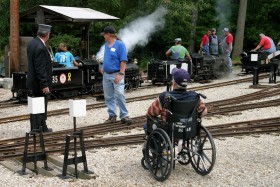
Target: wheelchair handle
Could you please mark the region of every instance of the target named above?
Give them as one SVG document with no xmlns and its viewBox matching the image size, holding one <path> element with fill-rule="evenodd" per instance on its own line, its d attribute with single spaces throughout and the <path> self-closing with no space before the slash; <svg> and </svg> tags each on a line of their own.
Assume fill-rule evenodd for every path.
<svg viewBox="0 0 280 187">
<path fill-rule="evenodd" d="M 173 114 L 170 110 L 166 109 L 165 109 L 169 114 L 173 115 Z"/>
<path fill-rule="evenodd" d="M 206 99 L 207 98 L 204 94 L 198 93 L 203 99 Z"/>
</svg>

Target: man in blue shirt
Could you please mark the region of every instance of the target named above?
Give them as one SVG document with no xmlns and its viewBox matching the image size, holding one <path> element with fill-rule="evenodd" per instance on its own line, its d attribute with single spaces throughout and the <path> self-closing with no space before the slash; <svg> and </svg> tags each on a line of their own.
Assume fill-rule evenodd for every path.
<svg viewBox="0 0 280 187">
<path fill-rule="evenodd" d="M 117 118 L 116 109 L 116 105 L 118 105 L 120 110 L 120 116 L 121 122 L 127 124 L 125 125 L 130 125 L 132 122 L 128 115 L 128 111 L 126 107 L 126 101 L 124 89 L 125 85 L 124 80 L 126 65 L 127 60 L 128 62 L 126 46 L 122 41 L 117 38 L 115 29 L 111 26 L 104 27 L 103 35 L 106 41 L 105 48 L 102 73 L 103 71 L 103 86 L 105 102 L 108 108 L 109 119 L 104 122 L 116 122 L 116 116 Z"/>
</svg>

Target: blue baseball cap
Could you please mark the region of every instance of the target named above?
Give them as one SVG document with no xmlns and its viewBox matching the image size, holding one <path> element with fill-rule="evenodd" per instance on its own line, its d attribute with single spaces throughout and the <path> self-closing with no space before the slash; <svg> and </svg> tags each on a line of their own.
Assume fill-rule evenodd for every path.
<svg viewBox="0 0 280 187">
<path fill-rule="evenodd" d="M 190 81 L 190 76 L 188 72 L 186 70 L 182 69 L 177 69 L 179 70 L 174 71 L 173 76 L 173 78 L 176 83 L 177 84 L 184 87 L 185 86 L 187 86 L 187 82 Z"/>
</svg>

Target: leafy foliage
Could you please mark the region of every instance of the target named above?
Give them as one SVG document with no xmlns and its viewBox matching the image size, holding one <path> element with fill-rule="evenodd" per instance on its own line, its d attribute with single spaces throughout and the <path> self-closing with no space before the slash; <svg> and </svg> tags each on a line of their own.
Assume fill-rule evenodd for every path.
<svg viewBox="0 0 280 187">
<path fill-rule="evenodd" d="M 64 43 L 67 47 L 68 51 L 71 51 L 73 55 L 74 53 L 74 52 L 80 48 L 79 46 L 80 42 L 80 38 L 76 38 L 72 35 L 62 34 L 57 34 L 59 35 L 50 38 L 50 43 L 54 52 L 58 50 L 58 47 L 60 43 Z"/>
<path fill-rule="evenodd" d="M 39 5 L 71 6 L 80 7 L 86 7 L 118 17 L 119 20 L 112 22 L 95 22 L 91 25 L 89 34 L 90 40 L 90 54 L 96 54 L 104 42 L 104 38 L 99 34 L 106 25 L 112 25 L 118 30 L 125 27 L 129 23 L 139 17 L 142 17 L 152 13 L 160 6 L 164 6 L 169 10 L 165 18 L 165 27 L 151 36 L 148 44 L 144 47 L 136 47 L 128 56 L 139 59 L 142 67 L 145 67 L 147 62 L 152 58 L 164 59 L 166 50 L 172 46 L 175 38 L 181 37 L 183 41 L 183 45 L 188 48 L 194 40 L 195 51 L 198 49 L 201 38 L 205 33 L 208 28 L 217 28 L 218 34 L 221 34 L 220 28 L 225 26 L 230 27 L 231 32 L 235 34 L 239 4 L 239 0 L 148 0 L 144 1 L 140 0 L 80 0 L 20 0 L 20 12 L 27 10 L 34 6 Z M 280 17 L 280 5 L 279 0 L 248 0 L 248 7 L 246 21 L 244 49 L 249 50 L 256 46 L 259 40 L 258 34 L 261 32 L 273 38 L 276 43 L 280 38 L 280 27 L 279 23 Z M 50 41 L 53 48 L 57 47 L 60 42 L 65 42 L 70 48 L 74 49 L 79 48 L 79 44 L 81 39 L 81 28 L 77 25 L 53 25 L 52 35 Z M 0 12 L 1 16 L 0 23 L 0 51 L 3 51 L 5 45 L 7 45 L 10 33 L 10 26 L 9 21 L 10 14 L 9 10 L 10 6 L 10 1 L 4 0 L 0 0 Z M 24 24 L 20 24 L 20 35 L 25 36 L 35 36 L 37 27 L 34 23 Z M 227 23 L 224 24 L 218 14 L 224 11 L 228 13 L 231 12 L 231 16 L 227 17 Z M 194 16 L 196 12 L 198 16 L 197 22 L 194 22 Z M 194 30 L 196 31 L 194 36 L 190 35 Z M 219 6 L 224 8 L 216 10 Z M 225 8 L 229 8 L 229 11 Z"/>
</svg>

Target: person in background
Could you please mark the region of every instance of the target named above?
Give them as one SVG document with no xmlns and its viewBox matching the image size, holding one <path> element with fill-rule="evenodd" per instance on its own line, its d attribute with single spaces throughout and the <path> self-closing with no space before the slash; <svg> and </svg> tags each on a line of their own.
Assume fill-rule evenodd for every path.
<svg viewBox="0 0 280 187">
<path fill-rule="evenodd" d="M 27 76 L 27 81 L 26 86 L 32 91 L 31 96 L 34 97 L 44 97 L 45 101 L 45 113 L 39 114 L 30 114 L 31 130 L 36 129 L 42 128 L 44 132 L 52 132 L 52 129 L 47 127 L 46 123 L 47 117 L 47 111 L 48 99 L 47 94 L 51 93 L 50 92 L 50 88 L 52 83 L 52 63 L 51 56 L 45 43 L 49 40 L 50 35 L 51 27 L 52 26 L 43 24 L 39 24 L 39 27 L 37 33 L 37 37 L 30 41 L 27 46 L 28 71 Z"/>
<path fill-rule="evenodd" d="M 74 59 L 77 60 L 82 60 L 81 55 L 80 57 L 80 52 L 81 51 L 77 50 L 76 49 Z"/>
<path fill-rule="evenodd" d="M 209 50 L 209 37 L 211 33 L 211 32 L 210 28 L 205 35 L 203 35 L 200 45 L 200 51 L 201 51 L 207 55 L 211 54 L 210 53 Z"/>
<path fill-rule="evenodd" d="M 219 54 L 219 43 L 218 36 L 216 34 L 216 30 L 217 29 L 213 28 L 211 30 L 211 35 L 209 37 L 209 43 L 210 55 L 213 55 L 218 56 Z"/>
<path fill-rule="evenodd" d="M 49 39 L 45 44 L 51 57 L 52 64 L 54 61 L 54 55 L 51 45 L 50 47 Z"/>
<path fill-rule="evenodd" d="M 64 43 L 60 43 L 58 48 L 58 52 L 55 54 L 54 61 L 59 63 L 60 64 L 65 66 L 66 67 L 82 66 L 82 64 L 79 64 L 75 59 L 73 55 L 68 51 L 67 52 L 67 47 Z"/>
<path fill-rule="evenodd" d="M 129 125 L 133 122 L 128 116 L 128 111 L 126 107 L 125 89 L 124 91 L 125 84 L 124 84 L 126 64 L 128 62 L 126 46 L 116 35 L 116 31 L 114 27 L 110 26 L 106 26 L 102 34 L 106 42 L 105 45 L 105 50 L 103 64 L 103 69 L 101 69 L 101 73 L 103 73 L 103 87 L 105 102 L 108 108 L 109 118 L 104 123 L 112 123 L 116 122 L 117 114 L 116 115 L 118 105 L 120 112 L 119 118 L 120 117 L 122 123 Z"/>
<path fill-rule="evenodd" d="M 222 48 L 222 52 L 225 57 L 226 55 L 227 66 L 230 70 L 231 72 L 232 70 L 232 61 L 230 56 L 233 48 L 233 37 L 231 33 L 230 33 L 228 28 L 225 28 L 223 29 L 225 37 L 224 38 L 221 43 Z"/>
<path fill-rule="evenodd" d="M 176 38 L 175 41 L 175 45 L 170 48 L 166 53 L 167 58 L 171 57 L 169 58 L 176 60 L 182 60 L 187 58 L 189 59 L 188 66 L 188 70 L 191 75 L 192 63 L 192 59 L 187 49 L 183 46 L 182 47 L 182 42 L 181 38 Z M 177 64 L 176 67 L 178 69 L 180 69 L 182 65 L 183 64 Z"/>
<path fill-rule="evenodd" d="M 262 51 L 266 51 L 270 53 L 268 54 L 270 54 L 276 51 L 276 47 L 272 39 L 269 37 L 261 33 L 262 34 L 259 34 L 261 40 L 257 46 L 257 47 L 252 50 L 253 51 L 255 51 L 261 48 L 264 50 Z"/>
<path fill-rule="evenodd" d="M 276 50 L 280 51 L 280 41 L 277 43 Z"/>
</svg>

